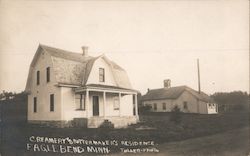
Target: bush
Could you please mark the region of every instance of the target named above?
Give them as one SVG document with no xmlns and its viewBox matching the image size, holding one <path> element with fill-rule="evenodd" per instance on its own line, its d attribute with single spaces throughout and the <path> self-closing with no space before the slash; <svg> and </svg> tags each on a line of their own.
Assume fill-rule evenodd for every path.
<svg viewBox="0 0 250 156">
<path fill-rule="evenodd" d="M 181 115 L 180 108 L 177 106 L 176 106 L 171 110 L 170 117 L 170 121 L 175 122 L 173 123 L 179 124 L 181 121 Z"/>
<path fill-rule="evenodd" d="M 138 108 L 139 112 L 139 114 L 142 114 L 149 113 L 152 107 L 149 105 L 144 105 L 146 106 L 141 106 Z"/>
<path fill-rule="evenodd" d="M 114 128 L 114 124 L 112 123 L 108 120 L 103 120 L 105 121 L 101 124 L 99 128 L 108 129 L 113 129 Z"/>
</svg>

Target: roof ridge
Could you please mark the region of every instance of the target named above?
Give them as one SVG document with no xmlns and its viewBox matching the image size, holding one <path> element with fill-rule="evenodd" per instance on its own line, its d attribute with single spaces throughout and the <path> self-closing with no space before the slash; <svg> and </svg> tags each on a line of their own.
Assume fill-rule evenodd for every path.
<svg viewBox="0 0 250 156">
<path fill-rule="evenodd" d="M 164 88 L 163 86 L 163 88 L 159 88 L 151 89 L 148 91 L 155 90 L 166 90 L 171 89 L 184 87 L 189 88 L 191 88 L 185 85 L 180 85 L 182 86 L 176 86 L 168 88 Z"/>
<path fill-rule="evenodd" d="M 42 44 L 39 44 L 39 47 L 40 45 L 43 49 L 44 47 L 46 52 L 46 48 L 54 49 L 57 50 L 69 53 L 78 54 L 82 54 L 80 53 L 71 51 L 62 49 L 55 47 L 50 46 Z"/>
</svg>

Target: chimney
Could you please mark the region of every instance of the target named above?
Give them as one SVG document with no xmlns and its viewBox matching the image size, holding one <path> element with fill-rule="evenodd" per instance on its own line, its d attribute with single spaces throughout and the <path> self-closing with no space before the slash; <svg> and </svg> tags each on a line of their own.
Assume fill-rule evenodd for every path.
<svg viewBox="0 0 250 156">
<path fill-rule="evenodd" d="M 82 55 L 87 57 L 88 55 L 88 47 L 86 46 L 82 46 Z"/>
<path fill-rule="evenodd" d="M 149 92 L 150 90 L 148 87 L 147 91 Z"/>
<path fill-rule="evenodd" d="M 164 88 L 166 89 L 171 87 L 171 80 L 170 79 L 166 79 L 165 81 L 164 79 Z"/>
</svg>

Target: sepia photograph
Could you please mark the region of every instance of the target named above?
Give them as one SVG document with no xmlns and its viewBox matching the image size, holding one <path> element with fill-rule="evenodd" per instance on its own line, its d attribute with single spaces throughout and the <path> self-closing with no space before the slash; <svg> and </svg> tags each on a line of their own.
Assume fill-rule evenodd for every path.
<svg viewBox="0 0 250 156">
<path fill-rule="evenodd" d="M 123 155 L 148 156 L 250 156 L 249 113 L 250 96 L 249 53 L 249 0 L 130 0 L 0 0 L 0 156 L 67 156 L 94 155 L 117 156 Z"/>
</svg>

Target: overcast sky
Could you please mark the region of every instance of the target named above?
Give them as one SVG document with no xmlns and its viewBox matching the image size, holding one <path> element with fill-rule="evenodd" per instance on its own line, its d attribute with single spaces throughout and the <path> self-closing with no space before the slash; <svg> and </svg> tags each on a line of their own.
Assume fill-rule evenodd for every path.
<svg viewBox="0 0 250 156">
<path fill-rule="evenodd" d="M 249 91 L 249 2 L 239 0 L 225 1 L 219 0 L 187 1 L 183 0 L 179 1 L 81 1 L 55 0 L 51 1 L 41 0 L 16 1 L 0 0 L 0 90 L 14 91 L 18 92 L 24 90 L 30 63 L 35 53 L 39 43 L 71 51 L 81 52 L 81 46 L 88 46 L 90 55 L 97 56 L 105 53 L 108 57 L 126 69 L 134 88 L 144 93 L 149 88 L 162 88 L 164 79 L 171 79 L 172 86 L 185 85 L 197 89 L 197 74 L 196 59 L 200 58 L 201 82 L 201 90 L 210 94 L 215 92 L 240 90 Z"/>
</svg>

